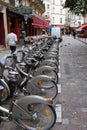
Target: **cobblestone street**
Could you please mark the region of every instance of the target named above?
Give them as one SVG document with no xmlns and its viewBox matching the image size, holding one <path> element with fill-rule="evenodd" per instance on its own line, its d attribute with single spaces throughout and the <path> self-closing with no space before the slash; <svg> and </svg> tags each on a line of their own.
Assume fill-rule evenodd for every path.
<svg viewBox="0 0 87 130">
<path fill-rule="evenodd" d="M 57 99 L 62 105 L 62 122 L 61 124 L 57 123 L 54 127 L 53 130 L 87 130 L 87 45 L 82 42 L 77 40 L 78 39 L 73 39 L 73 38 L 68 36 L 64 36 L 63 41 L 60 45 L 60 70 L 61 76 L 60 80 L 61 86 L 61 94 L 59 94 Z"/>
</svg>

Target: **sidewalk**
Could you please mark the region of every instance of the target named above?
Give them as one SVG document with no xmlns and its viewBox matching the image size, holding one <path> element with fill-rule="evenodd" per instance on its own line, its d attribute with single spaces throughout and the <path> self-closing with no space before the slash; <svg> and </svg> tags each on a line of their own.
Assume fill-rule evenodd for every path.
<svg viewBox="0 0 87 130">
<path fill-rule="evenodd" d="M 76 39 L 86 44 L 87 44 L 87 38 L 79 38 L 77 37 Z"/>
<path fill-rule="evenodd" d="M 87 45 L 85 44 L 84 44 L 76 39 L 73 39 L 73 37 L 65 36 L 63 37 L 63 41 L 60 45 L 60 68 L 61 78 L 60 76 L 61 90 L 62 88 L 61 94 L 58 95 L 57 102 L 61 103 L 62 107 L 62 124 L 56 123 L 53 129 L 51 130 L 87 130 Z"/>
<path fill-rule="evenodd" d="M 3 47 L 5 46 L 0 45 L 0 52 L 3 51 L 7 50 L 7 48 Z"/>
<path fill-rule="evenodd" d="M 3 51 L 10 51 L 9 47 L 7 48 L 2 45 L 0 45 L 0 53 Z M 17 48 L 21 48 L 22 46 L 21 45 L 17 45 Z"/>
</svg>

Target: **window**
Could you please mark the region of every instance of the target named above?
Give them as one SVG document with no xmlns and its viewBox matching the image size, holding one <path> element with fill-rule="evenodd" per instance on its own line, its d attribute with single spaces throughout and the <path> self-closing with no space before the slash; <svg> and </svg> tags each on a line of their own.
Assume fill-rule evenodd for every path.
<svg viewBox="0 0 87 130">
<path fill-rule="evenodd" d="M 60 13 L 61 15 L 63 10 L 61 9 L 60 9 Z"/>
<path fill-rule="evenodd" d="M 55 13 L 55 7 L 53 7 L 53 13 Z"/>
<path fill-rule="evenodd" d="M 47 16 L 49 16 L 49 12 L 47 12 Z"/>
<path fill-rule="evenodd" d="M 81 16 L 79 16 L 79 20 L 81 20 Z"/>
<path fill-rule="evenodd" d="M 60 5 L 64 4 L 63 3 L 63 0 L 60 0 Z"/>
<path fill-rule="evenodd" d="M 62 23 L 62 18 L 60 18 L 60 23 Z"/>
<path fill-rule="evenodd" d="M 55 4 L 55 0 L 53 0 L 53 4 Z"/>
<path fill-rule="evenodd" d="M 50 7 L 48 3 L 47 5 L 47 9 L 50 9 Z"/>
<path fill-rule="evenodd" d="M 53 16 L 53 24 L 55 19 Z"/>
<path fill-rule="evenodd" d="M 14 7 L 15 5 L 15 0 L 9 0 L 9 3 L 13 5 Z"/>
</svg>

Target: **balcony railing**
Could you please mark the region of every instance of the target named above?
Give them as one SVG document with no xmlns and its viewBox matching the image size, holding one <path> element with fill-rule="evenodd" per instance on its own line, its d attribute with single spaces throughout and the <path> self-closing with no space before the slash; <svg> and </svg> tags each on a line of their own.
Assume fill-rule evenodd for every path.
<svg viewBox="0 0 87 130">
<path fill-rule="evenodd" d="M 8 2 L 10 1 L 8 0 L 3 0 L 5 1 L 1 0 L 0 1 L 0 5 L 10 8 L 14 8 L 14 6 Z M 14 1 L 15 0 L 13 0 L 13 1 Z"/>
</svg>

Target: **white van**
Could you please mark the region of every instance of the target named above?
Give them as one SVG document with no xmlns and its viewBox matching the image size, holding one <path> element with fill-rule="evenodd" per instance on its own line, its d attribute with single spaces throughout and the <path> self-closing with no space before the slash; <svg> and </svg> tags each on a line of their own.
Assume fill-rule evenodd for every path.
<svg viewBox="0 0 87 130">
<path fill-rule="evenodd" d="M 57 27 L 53 27 L 51 31 L 51 36 L 54 38 L 59 39 L 60 43 L 62 40 L 62 36 L 61 29 Z"/>
</svg>

